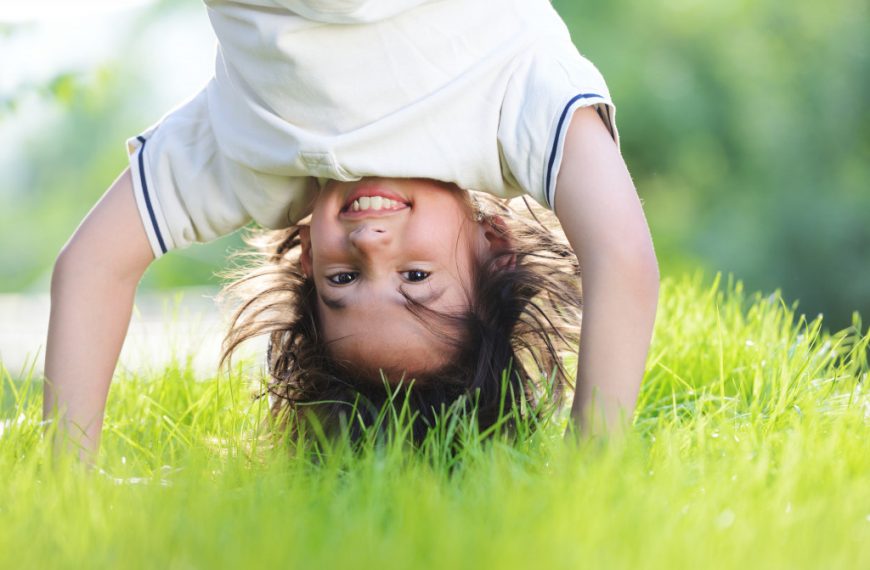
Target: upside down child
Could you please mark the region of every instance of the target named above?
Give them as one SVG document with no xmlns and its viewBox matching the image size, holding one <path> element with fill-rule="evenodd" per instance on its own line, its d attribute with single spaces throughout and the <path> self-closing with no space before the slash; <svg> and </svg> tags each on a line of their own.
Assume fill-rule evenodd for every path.
<svg viewBox="0 0 870 570">
<path fill-rule="evenodd" d="M 566 347 L 575 350 L 581 323 L 579 277 L 582 267 L 582 330 L 572 416 L 585 432 L 622 430 L 634 409 L 649 346 L 658 295 L 658 269 L 646 220 L 619 150 L 614 108 L 602 76 L 575 48 L 564 25 L 547 0 L 205 0 L 219 43 L 214 77 L 203 90 L 128 143 L 130 164 L 81 224 L 59 255 L 52 280 L 52 304 L 46 360 L 45 414 L 58 416 L 60 444 L 78 446 L 85 457 L 97 451 L 108 389 L 129 322 L 137 283 L 150 263 L 171 250 L 226 235 L 253 220 L 263 228 L 263 263 L 231 288 L 244 301 L 226 340 L 228 352 L 251 335 L 270 334 L 269 369 L 277 409 L 359 396 L 377 404 L 388 383 L 408 385 L 423 424 L 444 404 L 471 393 L 481 397 L 480 422 L 490 421 L 506 368 L 512 393 L 533 400 L 540 377 L 555 374 L 557 388 L 572 384 L 560 362 Z M 527 196 L 553 211 L 568 243 L 545 224 L 517 211 L 515 196 Z M 328 423 L 341 411 L 327 404 L 310 408 Z"/>
</svg>

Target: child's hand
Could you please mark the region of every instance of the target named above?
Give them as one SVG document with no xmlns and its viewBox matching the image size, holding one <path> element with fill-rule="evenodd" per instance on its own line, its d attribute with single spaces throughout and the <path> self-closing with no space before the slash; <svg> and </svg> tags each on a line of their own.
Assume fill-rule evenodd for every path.
<svg viewBox="0 0 870 570">
<path fill-rule="evenodd" d="M 619 432 L 630 424 L 643 375 L 657 307 L 659 274 L 649 229 L 628 171 L 610 134 L 592 108 L 582 108 L 575 113 L 566 137 L 564 155 L 557 183 L 555 206 L 556 214 L 580 262 L 584 303 L 577 382 L 572 414 L 583 431 L 588 433 Z"/>
</svg>

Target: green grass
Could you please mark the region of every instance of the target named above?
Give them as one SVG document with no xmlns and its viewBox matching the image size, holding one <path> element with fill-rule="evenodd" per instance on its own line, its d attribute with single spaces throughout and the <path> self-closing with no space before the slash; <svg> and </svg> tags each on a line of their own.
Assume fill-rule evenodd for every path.
<svg viewBox="0 0 870 570">
<path fill-rule="evenodd" d="M 0 396 L 5 423 L 0 440 L 0 567 L 210 568 L 214 567 L 539 568 L 870 568 L 870 400 L 867 390 L 869 336 L 856 316 L 852 328 L 831 335 L 818 319 L 808 323 L 778 297 L 746 294 L 739 283 L 705 283 L 697 277 L 664 282 L 659 319 L 633 431 L 624 441 L 565 445 L 560 437 L 565 416 L 549 418 L 532 434 L 514 443 L 498 437 L 485 442 L 458 417 L 414 452 L 397 437 L 368 440 L 356 454 L 340 441 L 316 460 L 302 449 L 268 445 L 260 421 L 267 415 L 262 401 L 251 400 L 251 385 L 239 377 L 196 378 L 181 364 L 158 374 L 119 378 L 112 387 L 100 461 L 103 472 L 89 472 L 65 460 L 53 460 L 41 438 L 39 383 L 2 378 Z M 458 443 L 450 450 L 446 433 L 453 426 Z"/>
</svg>

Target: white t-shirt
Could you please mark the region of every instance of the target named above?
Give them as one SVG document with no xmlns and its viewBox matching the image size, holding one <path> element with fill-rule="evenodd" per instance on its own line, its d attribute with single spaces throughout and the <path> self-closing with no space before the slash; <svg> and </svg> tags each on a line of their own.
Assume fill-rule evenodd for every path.
<svg viewBox="0 0 870 570">
<path fill-rule="evenodd" d="M 128 144 L 138 203 L 155 255 L 229 233 L 253 219 L 267 228 L 287 227 L 306 215 L 319 179 L 354 180 L 364 176 L 432 178 L 505 197 L 527 193 L 544 205 L 552 204 L 565 130 L 575 108 L 595 104 L 616 138 L 614 111 L 605 82 L 594 66 L 577 52 L 565 26 L 547 0 L 252 0 L 240 1 L 205 0 L 219 43 L 214 77 L 203 90 Z"/>
<path fill-rule="evenodd" d="M 276 0 L 272 1 L 264 0 L 260 2 L 248 0 L 241 3 L 256 6 L 264 6 L 269 7 L 280 6 L 302 17 L 315 22 L 346 24 L 360 24 L 372 22 L 395 16 L 410 9 L 425 3 L 433 2 L 438 0 Z M 218 4 L 218 2 L 210 2 L 206 0 L 206 4 Z"/>
</svg>

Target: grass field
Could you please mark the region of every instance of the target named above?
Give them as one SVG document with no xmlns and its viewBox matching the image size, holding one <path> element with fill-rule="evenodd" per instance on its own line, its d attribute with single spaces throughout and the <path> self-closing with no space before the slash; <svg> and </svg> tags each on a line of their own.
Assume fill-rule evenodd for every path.
<svg viewBox="0 0 870 570">
<path fill-rule="evenodd" d="M 0 475 L 0 568 L 230 568 L 234 567 L 363 568 L 870 568 L 870 398 L 867 385 L 869 336 L 856 315 L 854 327 L 831 335 L 818 319 L 808 323 L 776 295 L 747 294 L 739 283 L 710 283 L 697 277 L 663 283 L 659 318 L 633 430 L 625 440 L 568 445 L 561 440 L 565 415 L 555 415 L 514 442 L 498 437 L 483 441 L 462 417 L 448 418 L 416 452 L 403 443 L 400 427 L 379 440 L 373 436 L 355 453 L 340 441 L 314 458 L 309 448 L 269 445 L 262 426 L 266 403 L 250 398 L 259 378 L 197 378 L 181 363 L 159 373 L 118 378 L 111 390 L 99 471 L 90 471 L 48 454 L 40 426 L 41 386 L 35 381 L 0 378 Z"/>
</svg>

